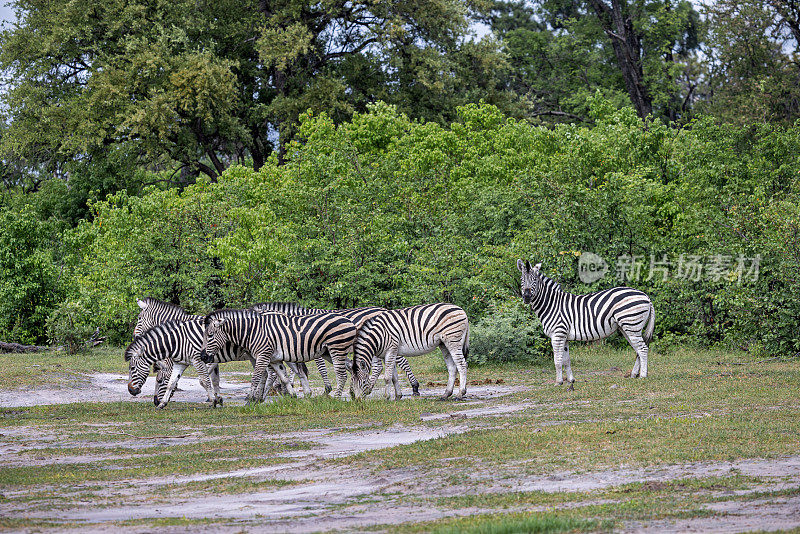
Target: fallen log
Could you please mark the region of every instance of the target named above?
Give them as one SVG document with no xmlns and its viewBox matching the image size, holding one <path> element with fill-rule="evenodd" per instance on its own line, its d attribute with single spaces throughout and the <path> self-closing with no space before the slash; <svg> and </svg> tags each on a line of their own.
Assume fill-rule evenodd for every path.
<svg viewBox="0 0 800 534">
<path fill-rule="evenodd" d="M 57 350 L 62 347 L 41 346 L 35 345 L 26 345 L 15 343 L 0 342 L 0 353 L 30 353 L 51 350 Z"/>
</svg>

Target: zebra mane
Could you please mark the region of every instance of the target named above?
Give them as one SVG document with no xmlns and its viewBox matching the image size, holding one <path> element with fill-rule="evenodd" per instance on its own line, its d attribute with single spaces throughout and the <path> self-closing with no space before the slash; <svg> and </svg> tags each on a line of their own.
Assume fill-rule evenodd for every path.
<svg viewBox="0 0 800 534">
<path fill-rule="evenodd" d="M 146 347 L 149 341 L 156 337 L 162 337 L 165 332 L 178 328 L 190 321 L 178 320 L 170 321 L 154 326 L 139 336 L 135 338 L 133 342 L 128 345 L 124 352 L 124 357 L 125 361 L 129 361 L 133 356 L 140 356 Z"/>
<path fill-rule="evenodd" d="M 246 316 L 253 317 L 259 317 L 262 315 L 252 309 L 237 309 L 225 308 L 223 309 L 215 310 L 208 314 L 203 320 L 204 326 L 208 326 L 212 320 L 216 319 L 225 320 L 229 318 Z"/>
<path fill-rule="evenodd" d="M 308 311 L 310 309 L 296 302 L 286 301 L 274 301 L 272 302 L 266 302 L 256 303 L 249 308 L 253 310 L 264 311 L 287 312 L 294 313 L 299 313 Z"/>
<path fill-rule="evenodd" d="M 563 291 L 561 284 L 557 281 L 551 278 L 539 271 L 537 274 L 541 279 L 543 286 L 560 291 Z"/>
</svg>

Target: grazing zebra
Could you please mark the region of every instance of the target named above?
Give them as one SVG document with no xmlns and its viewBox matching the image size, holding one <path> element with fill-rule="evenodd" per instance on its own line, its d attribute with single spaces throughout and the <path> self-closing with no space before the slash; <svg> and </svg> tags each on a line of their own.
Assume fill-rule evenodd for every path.
<svg viewBox="0 0 800 534">
<path fill-rule="evenodd" d="M 141 309 L 134 327 L 134 339 L 153 327 L 171 321 L 182 321 L 202 318 L 204 316 L 192 315 L 179 306 L 151 297 L 136 300 Z M 173 364 L 171 359 L 157 360 L 152 367 L 156 373 L 156 388 L 154 396 L 154 405 L 159 406 L 172 372 Z M 219 370 L 217 365 L 211 364 L 208 368 L 213 390 L 219 392 Z M 209 395 L 208 402 L 214 402 Z M 177 380 L 174 385 L 177 389 Z"/>
<path fill-rule="evenodd" d="M 168 387 L 158 405 L 161 409 L 166 405 L 181 373 L 191 364 L 197 371 L 201 384 L 207 392 L 215 407 L 221 400 L 212 386 L 206 364 L 200 358 L 203 335 L 202 319 L 170 321 L 154 326 L 135 338 L 124 352 L 125 361 L 129 362 L 129 375 L 128 390 L 131 395 L 135 396 L 139 394 L 152 366 L 156 366 L 163 381 L 166 376 L 167 370 L 165 366 L 155 363 L 161 360 L 171 360 L 174 365 Z"/>
<path fill-rule="evenodd" d="M 208 363 L 226 342 L 230 342 L 249 351 L 256 360 L 248 401 L 258 401 L 262 398 L 267 379 L 266 372 L 268 367 L 272 367 L 292 395 L 293 389 L 278 362 L 303 362 L 318 358 L 326 354 L 331 358 L 337 378 L 336 397 L 341 396 L 347 376 L 347 364 L 346 355 L 351 351 L 357 328 L 349 319 L 337 314 L 321 314 L 294 316 L 275 313 L 261 313 L 248 310 L 218 310 L 205 317 L 204 322 L 206 327 L 201 358 Z"/>
<path fill-rule="evenodd" d="M 137 303 L 141 309 L 134 330 L 134 339 L 154 326 L 170 321 L 203 320 L 204 316 L 190 314 L 177 305 L 151 297 L 146 297 L 142 299 L 137 299 Z M 170 380 L 173 369 L 173 361 L 168 358 L 163 360 L 157 360 L 153 367 L 156 374 L 156 384 L 154 398 L 154 405 L 163 408 L 162 399 L 170 383 L 172 387 L 164 405 L 174 393 L 181 375 L 184 369 L 180 369 L 174 381 Z M 216 401 L 220 406 L 224 402 L 219 394 L 220 390 L 219 383 L 220 378 L 218 363 L 233 361 L 249 360 L 254 364 L 255 360 L 245 351 L 231 345 L 226 345 L 218 362 L 206 365 L 211 382 L 212 388 L 216 395 Z M 207 402 L 215 403 L 210 395 Z M 307 372 L 303 364 L 303 370 Z"/>
<path fill-rule="evenodd" d="M 322 313 L 333 313 L 345 316 L 353 322 L 357 329 L 361 328 L 366 321 L 387 310 L 384 308 L 373 306 L 345 309 L 328 310 L 313 308 L 308 308 L 292 302 L 266 302 L 253 305 L 251 309 L 262 312 L 272 312 L 283 313 L 287 315 L 302 315 Z M 405 374 L 412 388 L 413 396 L 419 396 L 419 383 L 405 357 L 398 355 L 397 365 Z M 325 383 L 326 393 L 330 391 L 330 385 L 323 360 L 320 358 L 315 361 Z M 379 365 L 373 367 L 373 376 L 370 381 L 374 384 L 383 368 L 383 361 L 379 359 Z"/>
<path fill-rule="evenodd" d="M 447 388 L 442 400 L 452 395 L 457 370 L 460 382 L 458 399 L 466 394 L 466 358 L 469 346 L 469 325 L 466 313 L 458 306 L 446 303 L 439 303 L 385 311 L 366 322 L 359 331 L 354 346 L 353 375 L 353 391 L 357 398 L 369 394 L 374 384 L 371 380 L 370 368 L 379 360 L 386 360 L 386 398 L 392 398 L 390 384 L 394 385 L 395 398 L 399 399 L 401 395 L 395 363 L 398 354 L 408 357 L 426 354 L 440 346 L 449 375 Z"/>
<path fill-rule="evenodd" d="M 551 340 L 556 370 L 556 380 L 559 385 L 563 383 L 562 358 L 566 365 L 567 379 L 570 383 L 574 382 L 567 342 L 572 340 L 585 341 L 604 339 L 619 330 L 637 353 L 630 377 L 647 377 L 648 347 L 653 335 L 655 315 L 652 303 L 645 293 L 629 287 L 618 287 L 583 295 L 574 295 L 562 290 L 559 284 L 541 273 L 541 262 L 532 267 L 529 262 L 519 259 L 516 264 L 521 273 L 521 290 L 524 303 L 531 305 L 541 322 L 545 333 Z"/>
</svg>

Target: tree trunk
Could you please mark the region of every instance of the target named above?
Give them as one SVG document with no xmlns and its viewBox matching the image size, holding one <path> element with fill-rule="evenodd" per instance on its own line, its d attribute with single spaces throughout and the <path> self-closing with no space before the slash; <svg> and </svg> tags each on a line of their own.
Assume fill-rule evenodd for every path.
<svg viewBox="0 0 800 534">
<path fill-rule="evenodd" d="M 588 0 L 598 17 L 602 28 L 609 37 L 630 98 L 639 116 L 643 118 L 652 113 L 652 100 L 644 83 L 644 78 L 641 57 L 642 50 L 640 37 L 634 29 L 632 18 L 628 12 L 626 0 L 611 0 L 611 7 L 603 0 Z"/>
</svg>

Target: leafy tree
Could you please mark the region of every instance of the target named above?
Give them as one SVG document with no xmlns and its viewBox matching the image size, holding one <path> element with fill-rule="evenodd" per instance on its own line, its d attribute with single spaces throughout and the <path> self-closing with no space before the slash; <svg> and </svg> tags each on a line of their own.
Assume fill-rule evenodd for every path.
<svg viewBox="0 0 800 534">
<path fill-rule="evenodd" d="M 707 96 L 701 109 L 726 121 L 741 124 L 753 122 L 779 122 L 790 124 L 800 116 L 800 66 L 787 52 L 793 48 L 799 50 L 798 34 L 794 29 L 800 21 L 796 2 L 753 0 L 742 2 L 721 0 L 706 7 L 710 36 Z"/>
<path fill-rule="evenodd" d="M 67 176 L 80 170 L 89 161 L 98 169 L 111 154 L 130 168 L 139 166 L 166 173 L 162 178 L 184 185 L 201 173 L 215 180 L 232 163 L 250 162 L 258 170 L 274 150 L 283 158 L 284 148 L 296 129 L 298 115 L 308 109 L 325 110 L 339 121 L 377 97 L 404 103 L 410 112 L 439 120 L 447 114 L 465 72 L 456 56 L 468 28 L 466 7 L 454 0 L 419 3 L 327 1 L 315 4 L 293 0 L 246 2 L 230 0 L 198 4 L 194 2 L 93 1 L 80 3 L 60 1 L 14 0 L 20 22 L 0 35 L 0 69 L 9 72 L 11 84 L 2 100 L 11 118 L 0 148 L 5 157 Z M 476 58 L 494 53 L 490 46 L 469 53 Z"/>
<path fill-rule="evenodd" d="M 515 69 L 511 79 L 512 86 L 522 95 L 529 94 L 534 103 L 532 116 L 550 115 L 560 119 L 588 119 L 588 109 L 578 106 L 598 89 L 608 97 L 626 96 L 642 118 L 652 114 L 673 121 L 689 116 L 699 74 L 693 66 L 693 52 L 699 45 L 700 17 L 687 1 L 571 0 L 543 0 L 531 2 L 497 0 L 487 19 L 503 39 Z"/>
<path fill-rule="evenodd" d="M 42 343 L 46 341 L 45 322 L 52 309 L 60 302 L 64 294 L 59 271 L 53 260 L 51 235 L 47 225 L 39 221 L 33 207 L 25 206 L 18 210 L 0 209 L 0 338 L 8 341 L 27 343 Z"/>
</svg>

